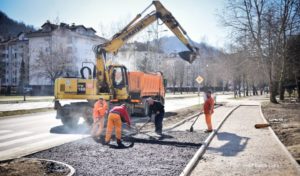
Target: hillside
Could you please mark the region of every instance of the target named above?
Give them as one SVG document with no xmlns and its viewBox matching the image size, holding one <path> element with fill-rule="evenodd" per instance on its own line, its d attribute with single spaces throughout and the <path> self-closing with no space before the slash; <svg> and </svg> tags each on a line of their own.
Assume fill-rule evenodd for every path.
<svg viewBox="0 0 300 176">
<path fill-rule="evenodd" d="M 21 31 L 22 32 L 34 31 L 35 29 L 31 26 L 26 25 L 22 22 L 18 22 L 10 18 L 4 13 L 1 10 L 0 12 L 0 36 L 4 37 L 2 38 L 4 39 L 8 39 L 9 37 L 13 37 L 18 35 Z"/>
</svg>

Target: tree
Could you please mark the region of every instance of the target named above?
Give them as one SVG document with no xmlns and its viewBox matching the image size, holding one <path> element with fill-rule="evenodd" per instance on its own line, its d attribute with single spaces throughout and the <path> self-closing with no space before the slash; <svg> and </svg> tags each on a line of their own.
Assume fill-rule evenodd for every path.
<svg viewBox="0 0 300 176">
<path fill-rule="evenodd" d="M 56 79 L 64 74 L 64 73 L 70 75 L 75 74 L 78 72 L 77 68 L 72 67 L 73 63 L 73 61 L 71 57 L 71 53 L 66 51 L 63 46 L 61 46 L 56 48 L 49 53 L 40 50 L 38 57 L 34 65 L 34 68 L 36 68 L 35 74 L 38 76 L 42 77 L 49 80 L 51 83 L 51 85 L 54 85 L 55 79 Z"/>
<path fill-rule="evenodd" d="M 176 73 L 174 74 L 177 74 L 180 90 L 181 95 L 182 93 L 183 86 L 185 75 L 185 63 L 184 65 L 183 61 L 176 61 L 175 64 L 176 69 Z"/>
<path fill-rule="evenodd" d="M 286 67 L 287 73 L 287 82 L 286 86 L 290 88 L 291 89 L 295 86 L 298 93 L 298 100 L 300 100 L 300 34 L 299 34 L 289 38 L 289 39 L 287 42 L 287 69 Z"/>
<path fill-rule="evenodd" d="M 243 39 L 248 47 L 244 48 L 248 51 L 250 57 L 263 69 L 268 78 L 270 90 L 270 101 L 277 104 L 276 96 L 278 93 L 278 87 L 282 89 L 282 85 L 285 72 L 286 44 L 287 38 L 296 32 L 299 25 L 299 2 L 296 0 L 285 0 L 279 1 L 275 0 L 271 1 L 261 0 L 247 0 L 239 1 L 229 0 L 226 9 L 226 13 L 221 18 L 225 26 L 231 28 L 232 33 L 236 41 Z M 244 45 L 237 41 L 236 44 L 243 48 Z"/>
</svg>

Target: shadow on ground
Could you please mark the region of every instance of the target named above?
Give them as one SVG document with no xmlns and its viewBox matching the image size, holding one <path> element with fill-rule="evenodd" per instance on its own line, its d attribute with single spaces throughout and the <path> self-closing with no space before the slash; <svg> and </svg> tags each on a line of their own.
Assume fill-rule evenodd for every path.
<svg viewBox="0 0 300 176">
<path fill-rule="evenodd" d="M 50 129 L 50 133 L 61 134 L 87 134 L 91 133 L 88 131 L 90 131 L 88 126 L 84 124 L 80 124 L 75 127 L 71 128 L 68 127 L 63 125 L 54 127 Z"/>
<path fill-rule="evenodd" d="M 147 134 L 139 134 L 131 136 L 127 136 L 123 138 L 125 140 L 123 141 L 145 144 L 152 144 L 169 146 L 184 147 L 197 147 L 197 148 L 202 145 L 201 140 L 197 141 L 198 140 L 192 140 L 189 138 L 193 138 L 196 136 L 191 134 L 183 131 L 177 131 L 175 132 L 170 132 L 161 136 L 154 136 Z M 179 135 L 181 135 L 182 136 L 178 138 Z"/>
<path fill-rule="evenodd" d="M 230 157 L 235 156 L 240 152 L 244 150 L 250 138 L 246 137 L 239 136 L 233 133 L 223 132 L 216 134 L 218 140 L 223 141 L 229 141 L 225 143 L 225 144 L 218 148 L 208 147 L 208 150 L 215 151 L 219 153 L 221 153 L 222 156 L 226 156 Z"/>
</svg>

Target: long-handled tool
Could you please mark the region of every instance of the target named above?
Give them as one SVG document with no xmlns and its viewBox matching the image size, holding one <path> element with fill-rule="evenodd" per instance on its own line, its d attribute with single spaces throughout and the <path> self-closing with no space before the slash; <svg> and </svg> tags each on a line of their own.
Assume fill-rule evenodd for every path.
<svg viewBox="0 0 300 176">
<path fill-rule="evenodd" d="M 195 123 L 198 119 L 202 113 L 201 112 L 192 124 L 190 128 L 190 132 L 193 132 L 194 131 L 193 127 Z"/>
<path fill-rule="evenodd" d="M 151 119 L 149 120 L 145 123 L 139 128 L 137 130 L 138 133 L 140 133 L 141 129 L 145 127 L 150 121 L 151 123 Z"/>
<path fill-rule="evenodd" d="M 130 126 L 130 127 L 127 125 L 129 128 L 133 129 L 138 133 L 140 133 L 141 129 L 145 127 L 150 121 L 151 123 L 151 120 L 149 120 L 143 124 L 140 128 L 134 128 Z"/>
</svg>

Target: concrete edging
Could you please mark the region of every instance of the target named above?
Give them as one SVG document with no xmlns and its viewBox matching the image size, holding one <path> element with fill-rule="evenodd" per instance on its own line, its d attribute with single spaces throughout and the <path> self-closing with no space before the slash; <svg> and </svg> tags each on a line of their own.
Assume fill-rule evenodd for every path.
<svg viewBox="0 0 300 176">
<path fill-rule="evenodd" d="M 10 116 L 21 115 L 29 114 L 33 113 L 44 112 L 54 110 L 54 108 L 48 107 L 47 108 L 43 108 L 29 109 L 24 109 L 12 111 L 0 111 L 0 118 L 9 118 Z"/>
<path fill-rule="evenodd" d="M 48 161 L 60 164 L 60 165 L 64 165 L 70 169 L 70 173 L 69 173 L 65 176 L 71 176 L 75 175 L 75 171 L 76 173 L 75 169 L 70 165 L 59 161 L 44 159 L 36 158 L 25 158 L 28 159 L 34 159 L 42 161 Z"/>
<path fill-rule="evenodd" d="M 278 144 L 283 150 L 287 156 L 290 160 L 291 162 L 297 169 L 298 174 L 300 175 L 300 167 L 299 165 L 291 154 L 280 140 L 271 127 L 270 125 L 268 128 L 268 129 Z M 262 111 L 262 107 L 261 104 L 259 105 L 261 118 L 263 119 L 264 123 L 269 123 L 266 119 Z"/>
<path fill-rule="evenodd" d="M 233 112 L 234 111 L 242 105 L 238 105 L 228 112 L 224 118 L 219 124 L 216 130 L 213 130 L 213 131 L 208 137 L 197 151 L 193 157 L 186 166 L 180 175 L 181 176 L 185 176 L 189 175 L 192 170 L 199 159 L 200 158 L 202 157 L 206 150 L 213 138 L 222 126 L 227 119 Z"/>
</svg>

